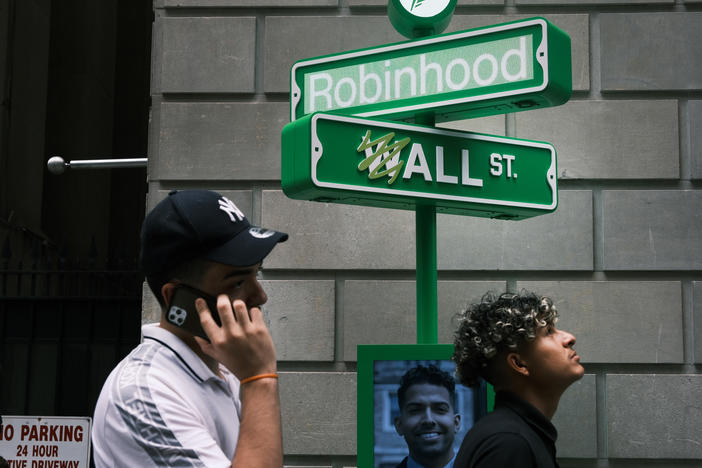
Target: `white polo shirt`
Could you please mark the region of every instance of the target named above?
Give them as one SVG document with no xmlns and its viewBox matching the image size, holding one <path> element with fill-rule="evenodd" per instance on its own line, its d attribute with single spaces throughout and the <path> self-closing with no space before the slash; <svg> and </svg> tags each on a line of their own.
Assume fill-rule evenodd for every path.
<svg viewBox="0 0 702 468">
<path fill-rule="evenodd" d="M 241 415 L 241 404 L 239 398 L 239 380 L 220 364 L 224 380 L 213 373 L 199 357 L 179 338 L 155 324 L 142 326 L 144 340 L 110 374 L 103 387 L 95 409 L 92 433 L 93 453 L 96 467 L 229 467 L 236 448 Z"/>
</svg>

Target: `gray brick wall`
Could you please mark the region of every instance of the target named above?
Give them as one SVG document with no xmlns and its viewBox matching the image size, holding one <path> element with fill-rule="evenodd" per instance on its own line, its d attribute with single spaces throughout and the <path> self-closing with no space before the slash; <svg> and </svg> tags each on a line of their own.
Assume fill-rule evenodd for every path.
<svg viewBox="0 0 702 468">
<path fill-rule="evenodd" d="M 603 281 L 599 282 L 579 281 L 540 282 L 518 281 L 518 287 L 539 292 L 553 298 L 561 315 L 558 326 L 574 334 L 577 340 L 576 349 L 591 363 L 683 363 L 683 346 L 681 284 L 677 281 Z M 636 310 L 636 319 L 632 320 L 631 310 Z"/>
<path fill-rule="evenodd" d="M 702 179 L 702 100 L 692 100 L 688 102 L 688 124 L 689 146 L 690 156 L 692 160 L 691 179 Z"/>
<path fill-rule="evenodd" d="M 702 50 L 698 45 L 702 40 L 702 12 L 668 12 L 664 13 L 628 13 L 602 14 L 600 22 L 602 91 L 664 90 L 699 90 L 702 86 Z M 661 41 L 661 36 L 667 39 Z"/>
<path fill-rule="evenodd" d="M 603 210 L 602 214 L 604 254 L 604 268 L 609 270 L 702 270 L 702 250 L 699 245 L 702 228 L 702 191 L 696 190 L 607 190 L 602 192 Z"/>
<path fill-rule="evenodd" d="M 160 107 L 160 125 L 159 146 L 161 155 L 155 163 L 152 173 L 161 180 L 176 180 L 184 177 L 193 180 L 280 180 L 280 133 L 289 116 L 287 104 L 274 102 L 258 103 L 226 102 L 161 102 Z"/>
<path fill-rule="evenodd" d="M 199 18 L 185 17 L 165 18 L 162 24 L 163 55 L 161 57 L 161 90 L 156 90 L 165 93 L 195 93 L 200 92 L 221 93 L 251 93 L 255 91 L 254 74 L 256 19 L 252 17 L 232 18 L 203 17 Z"/>
<path fill-rule="evenodd" d="M 702 98 L 702 14 L 699 0 L 461 0 L 447 32 L 534 16 L 544 16 L 571 35 L 574 97 L 558 108 L 446 123 L 446 127 L 551 142 L 558 152 L 559 206 L 555 213 L 517 222 L 438 215 L 439 342 L 451 342 L 454 314 L 487 291 L 530 289 L 553 297 L 561 314 L 559 326 L 574 333 L 587 374 L 564 394 L 554 421 L 560 432 L 558 447 L 562 467 L 685 467 L 702 465 L 702 391 Z M 287 231 L 292 236 L 266 260 L 263 278 L 270 299 L 263 310 L 276 344 L 279 360 L 286 467 L 356 467 L 356 345 L 363 343 L 412 343 L 416 341 L 415 254 L 414 214 L 410 212 L 289 200 L 280 189 L 281 130 L 288 121 L 289 71 L 293 62 L 313 56 L 405 40 L 389 24 L 385 11 L 386 0 L 155 0 L 148 182 L 150 207 L 174 188 L 212 188 L 227 194 L 257 223 Z M 143 321 L 157 319 L 158 305 L 145 288 Z"/>
<path fill-rule="evenodd" d="M 489 219 L 444 215 L 438 216 L 437 248 L 439 269 L 452 270 L 542 270 L 587 271 L 593 269 L 592 216 L 592 193 L 586 190 L 559 191 L 559 207 L 554 213 L 524 220 L 517 223 L 498 223 Z"/>
<path fill-rule="evenodd" d="M 596 375 L 586 374 L 583 378 L 568 389 L 561 399 L 558 411 L 554 417 L 553 422 L 559 432 L 559 437 L 557 441 L 557 453 L 561 458 L 593 459 L 597 457 L 597 448 Z"/>
<path fill-rule="evenodd" d="M 678 106 L 677 100 L 572 100 L 562 106 L 516 114 L 517 137 L 551 142 L 557 149 L 559 179 L 678 179 L 680 175 L 679 164 Z"/>
<path fill-rule="evenodd" d="M 702 282 L 698 281 L 693 281 L 693 308 L 694 338 L 695 347 L 694 349 L 695 363 L 702 364 Z"/>
<path fill-rule="evenodd" d="M 345 313 L 343 317 L 343 336 L 344 344 L 342 361 L 356 361 L 356 348 L 357 344 L 413 343 L 417 341 L 415 281 L 351 280 L 345 282 L 343 306 Z M 503 291 L 506 285 L 504 281 L 440 281 L 438 284 L 439 340 L 442 344 L 452 342 L 452 318 L 471 301 L 479 300 L 486 291 Z"/>
<path fill-rule="evenodd" d="M 698 375 L 669 375 L 652 374 L 646 375 L 615 374 L 607 376 L 607 396 L 608 443 L 611 458 L 664 459 L 680 458 L 685 459 L 702 459 L 702 445 L 699 441 L 702 417 L 702 411 L 698 405 L 702 396 L 702 377 Z M 640 421 L 655 421 L 656 424 L 644 425 Z"/>
</svg>

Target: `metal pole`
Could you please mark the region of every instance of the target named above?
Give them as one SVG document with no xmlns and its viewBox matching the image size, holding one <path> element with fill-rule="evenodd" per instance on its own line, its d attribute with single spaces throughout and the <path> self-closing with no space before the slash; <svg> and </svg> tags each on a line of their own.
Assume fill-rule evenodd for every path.
<svg viewBox="0 0 702 468">
<path fill-rule="evenodd" d="M 436 208 L 432 205 L 417 205 L 415 210 L 416 246 L 416 286 L 417 308 L 417 344 L 438 344 L 438 304 L 437 281 L 437 249 L 436 226 Z M 415 122 L 422 125 L 433 127 L 435 123 L 435 118 L 433 114 L 415 116 Z"/>
<path fill-rule="evenodd" d="M 49 171 L 55 174 L 61 174 L 67 169 L 97 169 L 120 168 L 143 167 L 147 166 L 147 158 L 132 158 L 110 159 L 76 160 L 66 162 L 59 156 L 55 156 L 50 158 L 46 165 Z"/>
</svg>

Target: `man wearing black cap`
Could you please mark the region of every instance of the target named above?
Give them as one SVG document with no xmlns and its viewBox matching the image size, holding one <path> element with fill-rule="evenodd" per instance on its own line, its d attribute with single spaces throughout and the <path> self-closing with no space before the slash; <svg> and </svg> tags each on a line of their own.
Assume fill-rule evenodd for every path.
<svg viewBox="0 0 702 468">
<path fill-rule="evenodd" d="M 142 327 L 144 341 L 112 371 L 103 388 L 95 410 L 92 435 L 95 466 L 153 467 L 158 466 L 202 466 L 270 467 L 282 465 L 282 446 L 275 352 L 273 343 L 259 308 L 268 299 L 258 280 L 261 262 L 277 243 L 287 240 L 287 234 L 252 226 L 234 203 L 217 193 L 204 190 L 172 192 L 149 213 L 142 228 L 141 265 L 149 285 L 162 307 L 161 322 Z M 175 298 L 185 291 L 196 292 L 186 303 L 175 305 Z M 195 323 L 196 330 L 184 326 Z"/>
</svg>

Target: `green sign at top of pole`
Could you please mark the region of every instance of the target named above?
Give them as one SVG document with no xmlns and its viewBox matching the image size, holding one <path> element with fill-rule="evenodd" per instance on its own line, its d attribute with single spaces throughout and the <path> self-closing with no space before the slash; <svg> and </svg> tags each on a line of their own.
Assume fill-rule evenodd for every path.
<svg viewBox="0 0 702 468">
<path fill-rule="evenodd" d="M 569 99 L 572 91 L 570 40 L 567 34 L 543 18 L 533 18 L 497 25 L 298 61 L 291 68 L 291 122 L 313 112 L 333 112 L 368 117 L 379 117 L 395 119 L 412 119 L 418 113 L 433 113 L 437 122 L 505 113 L 563 104 Z"/>
<path fill-rule="evenodd" d="M 444 31 L 451 19 L 457 0 L 388 0 L 388 16 L 395 29 L 406 37 L 410 38 L 414 38 L 438 34 Z"/>
</svg>

